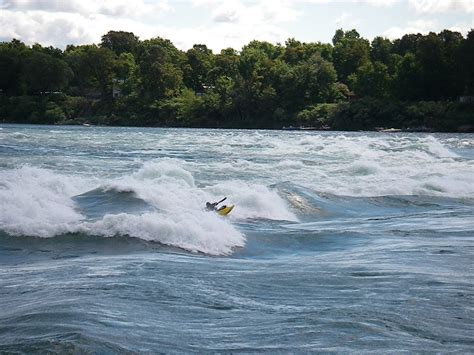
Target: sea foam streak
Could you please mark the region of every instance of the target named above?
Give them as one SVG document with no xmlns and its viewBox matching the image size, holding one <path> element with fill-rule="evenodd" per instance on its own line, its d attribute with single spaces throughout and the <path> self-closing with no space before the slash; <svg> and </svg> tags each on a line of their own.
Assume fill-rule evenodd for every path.
<svg viewBox="0 0 474 355">
<path fill-rule="evenodd" d="M 295 215 L 289 211 L 285 203 L 275 192 L 264 186 L 258 185 L 253 186 L 237 181 L 211 186 L 197 187 L 192 174 L 184 168 L 181 161 L 174 159 L 164 159 L 146 163 L 138 171 L 118 179 L 98 181 L 88 181 L 84 178 L 66 176 L 44 169 L 25 166 L 1 172 L 3 182 L 0 191 L 1 211 L 0 228 L 11 235 L 51 237 L 67 233 L 82 233 L 109 237 L 124 235 L 182 248 L 194 252 L 200 252 L 215 255 L 223 255 L 231 253 L 233 248 L 245 246 L 245 236 L 230 223 L 233 219 L 250 217 L 275 219 L 296 220 Z M 146 202 L 150 207 L 150 211 L 131 213 L 124 207 L 127 213 L 106 213 L 99 220 L 87 219 L 88 212 L 73 200 L 74 196 L 97 189 L 110 193 L 133 192 L 137 198 Z M 214 213 L 207 212 L 204 208 L 205 201 L 214 201 L 224 195 L 228 196 L 229 203 L 237 204 L 235 215 L 224 218 Z"/>
</svg>

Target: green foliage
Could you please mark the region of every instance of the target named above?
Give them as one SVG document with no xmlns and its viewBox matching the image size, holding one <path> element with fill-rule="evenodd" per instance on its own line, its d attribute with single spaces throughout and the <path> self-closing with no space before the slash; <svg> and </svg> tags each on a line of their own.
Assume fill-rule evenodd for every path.
<svg viewBox="0 0 474 355">
<path fill-rule="evenodd" d="M 279 93 L 282 100 L 281 102 L 288 111 L 294 108 L 298 111 L 307 106 L 315 103 L 330 102 L 334 100 L 336 94 L 334 85 L 336 81 L 336 72 L 332 64 L 322 58 L 319 54 L 315 54 L 311 58 L 292 67 L 288 67 L 281 71 L 281 82 L 279 88 Z"/>
<path fill-rule="evenodd" d="M 344 32 L 342 35 L 339 29 L 335 36 L 334 43 L 333 58 L 334 66 L 337 71 L 339 80 L 345 83 L 347 83 L 348 76 L 355 72 L 359 67 L 368 63 L 369 59 L 370 44 L 366 39 L 360 38 L 359 34 L 354 30 Z"/>
<path fill-rule="evenodd" d="M 349 76 L 348 80 L 355 93 L 360 96 L 368 96 L 378 98 L 388 98 L 390 95 L 391 78 L 388 72 L 388 69 L 386 65 L 380 62 L 374 62 L 373 64 L 371 62 L 359 67 L 356 72 Z"/>
<path fill-rule="evenodd" d="M 462 79 L 462 84 L 463 94 L 474 95 L 474 34 L 474 29 L 471 29 L 467 36 L 467 38 L 460 43 L 459 48 L 458 57 L 457 57 L 459 64 L 459 75 Z"/>
<path fill-rule="evenodd" d="M 184 56 L 170 41 L 159 38 L 155 38 L 140 43 L 139 49 L 137 75 L 138 77 L 138 86 L 137 88 L 138 94 L 149 100 L 155 100 L 166 99 L 178 94 L 183 87 L 183 73 L 180 67 L 184 60 Z"/>
<path fill-rule="evenodd" d="M 56 103 L 52 102 L 50 102 L 46 105 L 46 109 L 43 117 L 47 120 L 48 123 L 53 123 L 64 120 L 67 117 L 61 107 L 59 107 Z"/>
<path fill-rule="evenodd" d="M 20 94 L 21 82 L 21 72 L 22 66 L 21 59 L 22 55 L 20 51 L 9 46 L 4 44 L 0 46 L 0 90 L 5 93 L 9 95 L 16 95 Z"/>
<path fill-rule="evenodd" d="M 421 99 L 422 95 L 419 85 L 421 75 L 419 67 L 417 63 L 415 55 L 411 53 L 406 53 L 399 63 L 397 69 L 397 73 L 394 79 L 393 89 L 394 95 L 398 98 L 402 100 L 408 100 L 412 99 L 416 100 Z"/>
<path fill-rule="evenodd" d="M 338 29 L 331 43 L 306 43 L 290 38 L 283 44 L 274 44 L 264 41 L 251 41 L 239 52 L 229 47 L 216 54 L 202 44 L 197 44 L 185 51 L 178 50 L 171 41 L 158 37 L 142 41 L 131 32 L 110 31 L 102 37 L 100 45 L 67 46 L 65 51 L 36 44 L 30 47 L 17 40 L 0 43 L 0 118 L 12 122 L 58 123 L 82 123 L 86 121 L 96 124 L 209 127 L 279 128 L 286 126 L 332 127 L 338 129 L 372 129 L 376 127 L 412 128 L 424 126 L 439 130 L 470 129 L 474 107 L 455 102 L 460 95 L 474 95 L 474 31 L 469 32 L 465 39 L 460 33 L 447 30 L 426 35 L 411 34 L 394 41 L 377 36 L 370 43 L 356 31 Z"/>
<path fill-rule="evenodd" d="M 337 108 L 337 104 L 317 104 L 309 107 L 301 111 L 297 115 L 297 122 L 299 126 L 320 128 L 324 128 L 328 124 L 330 119 L 334 113 Z"/>
<path fill-rule="evenodd" d="M 109 31 L 107 34 L 103 35 L 100 46 L 103 48 L 107 48 L 111 50 L 118 55 L 125 53 L 135 53 L 139 42 L 139 38 L 130 32 L 118 31 Z"/>
<path fill-rule="evenodd" d="M 116 54 L 107 48 L 100 48 L 94 45 L 84 45 L 86 46 L 71 47 L 66 50 L 65 55 L 66 60 L 74 73 L 74 79 L 71 86 L 78 88 L 79 93 L 83 96 L 95 96 L 96 93 L 105 99 L 111 96 L 112 80 L 114 76 L 114 71 L 116 63 Z"/>
<path fill-rule="evenodd" d="M 73 76 L 73 72 L 66 63 L 62 60 L 40 52 L 32 52 L 25 60 L 24 68 L 22 73 L 23 81 L 27 87 L 27 91 L 32 94 L 37 94 L 47 92 L 60 91 L 66 87 Z"/>
<path fill-rule="evenodd" d="M 334 110 L 330 118 L 329 125 L 333 128 L 339 130 L 371 130 L 377 127 L 399 127 L 400 123 L 400 110 L 397 104 L 368 97 L 362 99 L 341 104 Z"/>
<path fill-rule="evenodd" d="M 208 49 L 206 45 L 194 45 L 193 48 L 186 52 L 186 61 L 183 67 L 184 77 L 183 79 L 186 86 L 192 89 L 196 92 L 203 92 L 205 88 L 209 86 L 212 83 L 208 75 L 214 66 L 214 57 L 212 51 Z"/>
<path fill-rule="evenodd" d="M 391 55 L 393 52 L 393 46 L 392 42 L 388 39 L 379 36 L 375 37 L 371 43 L 370 53 L 370 57 L 373 62 L 380 62 L 388 66 L 391 61 Z"/>
<path fill-rule="evenodd" d="M 472 119 L 473 110 L 472 106 L 453 102 L 443 102 L 441 101 L 433 102 L 423 101 L 407 105 L 405 109 L 405 122 L 410 127 L 428 127 L 434 130 L 443 131 L 458 131 L 463 127 L 468 130 L 474 130 L 474 125 Z"/>
</svg>

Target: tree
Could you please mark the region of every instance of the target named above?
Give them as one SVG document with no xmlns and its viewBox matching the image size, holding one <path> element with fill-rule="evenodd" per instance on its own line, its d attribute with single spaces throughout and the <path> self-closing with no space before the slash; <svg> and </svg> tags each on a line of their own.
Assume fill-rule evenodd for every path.
<svg viewBox="0 0 474 355">
<path fill-rule="evenodd" d="M 21 52 L 4 44 L 0 44 L 0 90 L 8 95 L 14 95 L 20 93 L 21 83 L 20 84 L 21 76 Z"/>
<path fill-rule="evenodd" d="M 447 81 L 445 84 L 444 97 L 449 98 L 455 98 L 463 93 L 464 86 L 463 88 L 464 75 L 462 71 L 461 65 L 459 65 L 459 52 L 463 38 L 462 33 L 445 30 L 438 34 L 438 37 L 442 43 L 443 53 L 443 60 L 446 66 Z"/>
<path fill-rule="evenodd" d="M 219 77 L 224 76 L 230 78 L 236 78 L 238 74 L 239 55 L 235 50 L 231 48 L 223 49 L 220 53 L 214 56 L 214 65 L 208 74 L 209 79 L 213 84 Z"/>
<path fill-rule="evenodd" d="M 375 37 L 371 43 L 370 53 L 370 57 L 373 62 L 377 61 L 382 63 L 388 66 L 391 62 L 391 55 L 393 50 L 393 46 L 392 42 L 388 39 L 379 36 Z"/>
<path fill-rule="evenodd" d="M 423 36 L 419 33 L 417 34 L 410 34 L 404 35 L 401 39 L 397 39 L 393 42 L 393 46 L 394 52 L 402 56 L 403 56 L 407 53 L 414 53 L 417 51 L 419 39 Z"/>
<path fill-rule="evenodd" d="M 474 95 L 474 34 L 474 30 L 471 29 L 467 35 L 465 40 L 462 41 L 459 46 L 458 59 L 459 66 L 460 72 L 459 74 L 462 79 L 462 93 L 469 95 Z"/>
<path fill-rule="evenodd" d="M 266 57 L 271 60 L 274 60 L 281 56 L 283 52 L 283 48 L 279 45 L 275 45 L 269 42 L 253 40 L 248 45 L 244 46 L 242 50 L 244 51 L 250 49 L 254 49 L 259 51 L 265 54 Z M 291 41 L 293 40 L 288 40 Z"/>
<path fill-rule="evenodd" d="M 377 61 L 372 64 L 370 62 L 358 68 L 357 71 L 349 76 L 350 85 L 357 95 L 362 96 L 368 96 L 376 98 L 385 99 L 390 96 L 391 80 L 387 66 L 380 62 Z"/>
<path fill-rule="evenodd" d="M 196 92 L 203 92 L 204 88 L 210 86 L 209 73 L 214 65 L 214 57 L 212 51 L 205 45 L 194 45 L 193 48 L 186 52 L 186 62 L 183 69 L 184 77 L 184 82 L 188 88 L 192 88 Z"/>
<path fill-rule="evenodd" d="M 368 41 L 360 37 L 358 33 L 354 30 L 345 32 L 343 36 L 341 37 L 340 29 L 335 34 L 335 44 L 333 54 L 334 66 L 337 72 L 339 80 L 342 82 L 347 83 L 347 79 L 349 75 L 355 72 L 357 68 L 365 64 L 369 61 L 369 54 L 370 46 Z"/>
<path fill-rule="evenodd" d="M 305 50 L 303 44 L 299 41 L 298 41 L 293 38 L 289 38 L 285 43 L 285 50 L 283 56 L 283 58 L 288 64 L 293 65 L 297 64 L 297 63 L 303 59 Z"/>
<path fill-rule="evenodd" d="M 44 53 L 42 54 L 46 54 L 58 59 L 63 59 L 63 53 L 60 49 L 52 47 L 53 46 L 45 47 L 44 47 L 37 43 L 35 43 L 32 47 L 31 49 L 34 51 Z"/>
<path fill-rule="evenodd" d="M 105 48 L 112 50 L 115 54 L 119 55 L 123 53 L 130 53 L 135 54 L 139 41 L 138 37 L 131 32 L 117 31 L 109 31 L 108 33 L 102 36 L 100 47 Z"/>
<path fill-rule="evenodd" d="M 422 91 L 422 99 L 429 100 L 447 99 L 449 95 L 449 69 L 443 51 L 443 43 L 435 33 L 432 32 L 427 35 L 420 38 L 416 53 L 416 57 L 420 71 L 420 80 L 418 83 Z"/>
<path fill-rule="evenodd" d="M 137 65 L 134 57 L 131 53 L 125 52 L 126 53 L 121 53 L 115 62 L 114 71 L 114 78 L 116 79 L 123 80 L 123 82 L 120 86 L 122 95 L 126 95 L 135 94 L 138 84 L 137 69 Z"/>
<path fill-rule="evenodd" d="M 139 78 L 140 94 L 144 99 L 153 100 L 158 100 L 171 97 L 178 94 L 183 87 L 183 73 L 180 68 L 185 58 L 183 54 L 168 40 L 157 38 L 141 42 L 139 49 L 137 74 Z"/>
<path fill-rule="evenodd" d="M 288 64 L 295 65 L 302 61 L 307 60 L 315 54 L 317 53 L 323 58 L 328 61 L 332 61 L 332 54 L 333 50 L 331 45 L 327 44 L 323 44 L 319 42 L 315 43 L 303 43 L 292 38 L 286 41 L 286 45 L 282 54 L 280 55 Z"/>
<path fill-rule="evenodd" d="M 341 42 L 344 37 L 345 37 L 345 33 L 344 33 L 343 29 L 337 29 L 334 36 L 333 35 L 332 42 L 335 47 L 337 43 Z"/>
<path fill-rule="evenodd" d="M 402 100 L 417 100 L 422 99 L 422 93 L 419 86 L 420 78 L 421 75 L 419 66 L 416 60 L 415 55 L 411 53 L 406 53 L 400 62 L 397 68 L 397 73 L 394 79 L 394 83 L 393 87 L 394 93 L 396 97 Z"/>
<path fill-rule="evenodd" d="M 241 122 L 253 126 L 258 126 L 258 122 L 254 122 L 257 118 L 264 122 L 268 117 L 268 113 L 273 106 L 275 95 L 275 91 L 271 84 L 267 73 L 271 72 L 272 62 L 261 49 L 247 47 L 242 50 L 238 64 L 238 74 L 235 80 L 234 102 L 236 106 Z"/>
<path fill-rule="evenodd" d="M 102 98 L 110 97 L 112 93 L 112 81 L 114 77 L 114 70 L 116 63 L 116 56 L 114 52 L 107 48 L 100 48 L 95 45 L 86 45 L 82 46 L 68 48 L 65 53 L 66 60 L 75 73 L 73 85 L 77 86 L 82 95 L 85 95 L 92 90 L 98 90 Z"/>
<path fill-rule="evenodd" d="M 54 91 L 59 91 L 63 89 L 68 85 L 69 81 L 73 76 L 73 73 L 67 63 L 61 60 L 40 52 L 33 52 L 26 58 L 23 71 L 23 79 L 27 87 L 27 92 L 35 94 Z"/>
<path fill-rule="evenodd" d="M 286 110 L 290 112 L 296 112 L 310 105 L 323 102 L 331 102 L 336 95 L 335 91 L 336 73 L 332 64 L 324 59 L 317 53 L 307 60 L 293 67 L 290 67 L 288 71 L 283 73 L 284 76 L 278 91 L 281 103 L 283 103 Z"/>
</svg>

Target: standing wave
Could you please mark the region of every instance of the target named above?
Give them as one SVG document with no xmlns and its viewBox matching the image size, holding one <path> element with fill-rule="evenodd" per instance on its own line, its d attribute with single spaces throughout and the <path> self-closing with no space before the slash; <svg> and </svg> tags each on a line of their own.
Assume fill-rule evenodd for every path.
<svg viewBox="0 0 474 355">
<path fill-rule="evenodd" d="M 231 222 L 247 218 L 260 218 L 296 221 L 296 217 L 276 191 L 262 185 L 252 185 L 238 181 L 198 187 L 192 174 L 183 167 L 183 162 L 176 159 L 162 159 L 146 163 L 137 171 L 114 180 L 103 180 L 64 175 L 45 169 L 27 166 L 0 172 L 2 183 L 0 187 L 0 230 L 14 236 L 30 236 L 46 238 L 75 233 L 107 237 L 127 236 L 160 243 L 194 252 L 216 255 L 229 255 L 234 249 L 245 246 L 245 236 Z M 230 203 L 236 204 L 235 212 L 227 218 L 206 211 L 204 207 L 205 201 L 214 201 L 225 195 Z"/>
</svg>

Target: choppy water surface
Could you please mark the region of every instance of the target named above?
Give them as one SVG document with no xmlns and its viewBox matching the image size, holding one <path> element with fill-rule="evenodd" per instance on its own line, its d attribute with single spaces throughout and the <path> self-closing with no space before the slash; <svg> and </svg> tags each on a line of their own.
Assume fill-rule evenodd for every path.
<svg viewBox="0 0 474 355">
<path fill-rule="evenodd" d="M 474 351 L 474 135 L 212 130 L 32 126 L 0 125 L 0 352 L 181 352 L 330 351 L 343 352 L 380 351 L 411 352 L 433 351 L 466 353 Z M 217 200 L 224 196 L 237 207 L 226 219 L 204 210 L 204 202 Z"/>
</svg>

